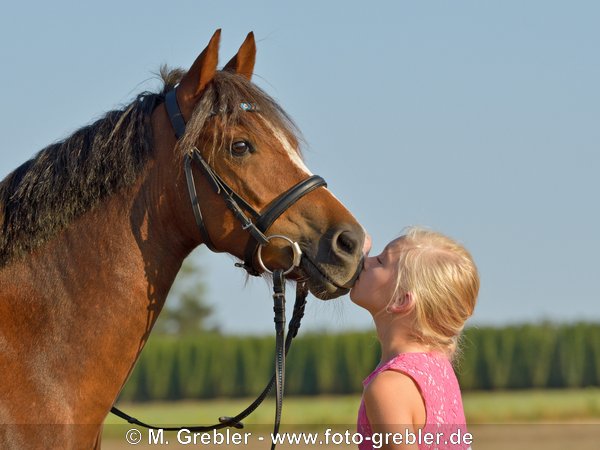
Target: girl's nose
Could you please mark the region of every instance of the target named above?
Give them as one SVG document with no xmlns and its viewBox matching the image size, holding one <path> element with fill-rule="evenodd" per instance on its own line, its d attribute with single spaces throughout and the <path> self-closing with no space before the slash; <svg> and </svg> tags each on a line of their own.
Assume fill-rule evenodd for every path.
<svg viewBox="0 0 600 450">
<path fill-rule="evenodd" d="M 365 257 L 368 256 L 372 246 L 372 240 L 370 235 L 368 234 L 366 234 L 363 246 L 363 254 Z"/>
<path fill-rule="evenodd" d="M 375 257 L 366 257 L 364 261 L 364 269 L 365 269 L 369 270 L 373 262 L 374 258 Z"/>
</svg>

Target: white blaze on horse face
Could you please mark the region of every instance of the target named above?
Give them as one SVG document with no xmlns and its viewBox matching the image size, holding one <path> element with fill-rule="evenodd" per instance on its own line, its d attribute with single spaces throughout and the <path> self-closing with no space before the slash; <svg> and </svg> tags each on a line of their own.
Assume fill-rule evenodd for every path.
<svg viewBox="0 0 600 450">
<path fill-rule="evenodd" d="M 291 144 L 282 130 L 275 127 L 269 122 L 265 120 L 264 121 L 268 128 L 272 131 L 274 135 L 280 142 L 288 154 L 292 162 L 304 172 L 309 176 L 312 176 L 313 174 L 304 163 L 298 152 Z M 341 203 L 341 202 L 327 187 L 323 187 L 332 195 L 332 197 L 336 200 Z"/>
<path fill-rule="evenodd" d="M 306 175 L 311 176 L 314 174 L 309 170 L 300 156 L 296 148 L 294 148 L 283 131 L 275 127 L 269 122 L 265 121 L 268 128 L 272 131 L 274 135 L 279 141 L 286 152 L 295 166 L 302 170 Z"/>
</svg>

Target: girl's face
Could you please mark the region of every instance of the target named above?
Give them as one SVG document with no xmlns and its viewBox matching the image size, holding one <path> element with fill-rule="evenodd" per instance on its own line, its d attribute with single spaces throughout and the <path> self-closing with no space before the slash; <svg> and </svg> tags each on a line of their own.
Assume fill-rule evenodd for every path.
<svg viewBox="0 0 600 450">
<path fill-rule="evenodd" d="M 368 310 L 371 314 L 375 314 L 385 308 L 391 300 L 395 289 L 398 270 L 399 243 L 397 239 L 388 244 L 381 254 L 374 256 L 365 258 L 364 267 L 359 276 L 358 279 L 350 293 L 351 300 L 356 304 Z"/>
</svg>

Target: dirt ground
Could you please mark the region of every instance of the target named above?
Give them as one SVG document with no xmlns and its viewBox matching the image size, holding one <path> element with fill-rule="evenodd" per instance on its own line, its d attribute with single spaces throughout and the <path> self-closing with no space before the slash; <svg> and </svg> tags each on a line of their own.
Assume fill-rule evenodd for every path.
<svg viewBox="0 0 600 450">
<path fill-rule="evenodd" d="M 520 424 L 516 425 L 469 425 L 469 431 L 473 437 L 472 445 L 473 450 L 563 450 L 567 448 L 576 448 L 580 450 L 597 450 L 600 446 L 600 424 Z M 157 439 L 154 443 L 149 444 L 147 431 L 140 434 L 132 433 L 131 437 L 141 438 L 141 442 L 136 445 L 128 444 L 124 435 L 122 439 L 111 438 L 103 441 L 102 449 L 106 450 L 145 449 L 161 447 L 177 449 L 186 448 L 216 448 L 224 450 L 231 450 L 243 448 L 256 449 L 270 449 L 269 434 L 265 432 L 263 440 L 261 435 L 254 433 L 250 436 L 244 436 L 243 432 L 238 435 L 239 443 L 235 441 L 235 436 L 231 434 L 229 443 L 223 442 L 215 442 L 207 438 L 203 443 L 198 436 L 194 444 L 192 433 L 180 435 L 180 440 L 184 443 L 178 443 L 177 435 L 173 433 L 164 433 L 162 445 Z M 351 432 L 346 438 L 343 431 L 331 436 L 328 445 L 324 442 L 324 430 L 319 432 L 318 438 L 322 444 L 290 444 L 280 444 L 276 447 L 281 450 L 316 448 L 327 450 L 356 449 L 356 445 L 351 443 Z"/>
</svg>

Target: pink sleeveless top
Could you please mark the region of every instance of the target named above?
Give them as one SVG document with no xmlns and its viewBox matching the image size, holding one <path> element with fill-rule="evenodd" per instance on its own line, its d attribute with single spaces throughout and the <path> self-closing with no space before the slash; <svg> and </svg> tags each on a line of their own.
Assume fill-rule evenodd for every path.
<svg viewBox="0 0 600 450">
<path fill-rule="evenodd" d="M 467 431 L 460 389 L 454 371 L 448 358 L 444 354 L 431 352 L 432 353 L 402 353 L 374 370 L 363 382 L 363 386 L 367 386 L 376 375 L 385 370 L 393 370 L 401 372 L 411 377 L 418 387 L 424 400 L 426 415 L 426 423 L 421 431 L 415 430 L 415 437 L 419 450 L 447 450 L 465 450 L 470 449 L 469 435 L 465 438 Z M 357 426 L 358 433 L 362 435 L 362 443 L 358 445 L 360 450 L 373 450 L 375 443 L 380 449 L 383 437 L 373 432 L 367 417 L 364 399 L 359 407 Z M 403 432 L 402 442 L 406 442 L 407 438 Z"/>
</svg>

